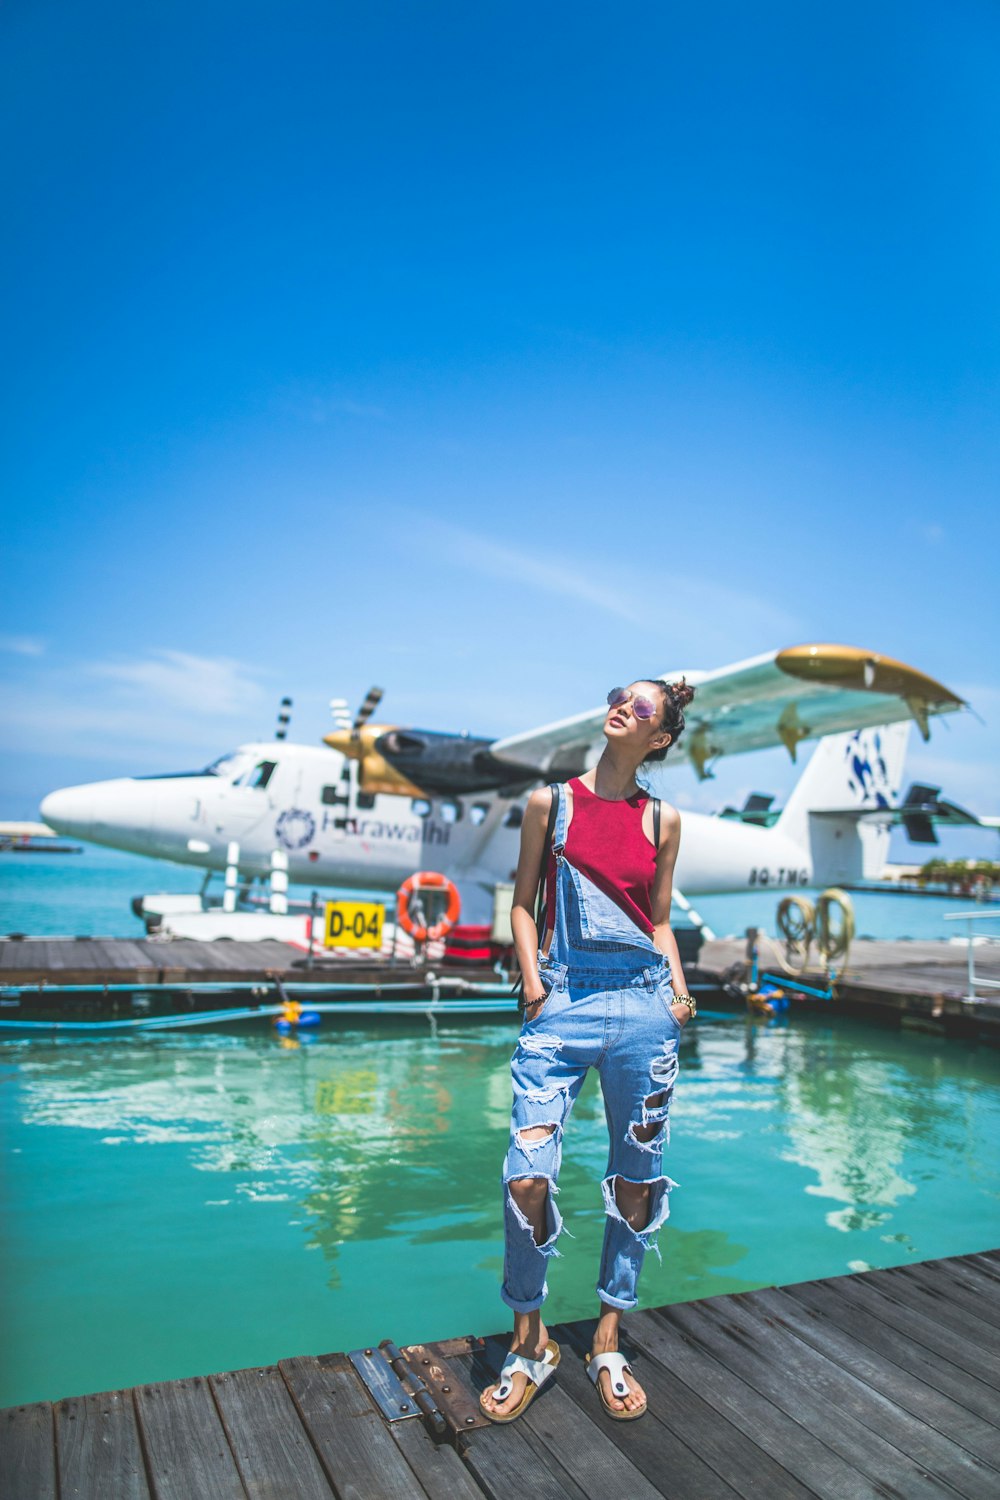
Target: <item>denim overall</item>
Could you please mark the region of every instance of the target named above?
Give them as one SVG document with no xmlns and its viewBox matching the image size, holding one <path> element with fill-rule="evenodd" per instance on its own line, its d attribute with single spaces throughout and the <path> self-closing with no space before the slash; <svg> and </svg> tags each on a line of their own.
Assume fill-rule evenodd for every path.
<svg viewBox="0 0 1000 1500">
<path fill-rule="evenodd" d="M 637 1305 L 636 1286 L 646 1250 L 669 1214 L 669 1193 L 676 1184 L 662 1173 L 662 1152 L 669 1135 L 669 1107 L 677 1073 L 680 1026 L 670 1010 L 673 1000 L 668 960 L 616 904 L 564 858 L 567 812 L 565 788 L 559 787 L 554 839 L 556 890 L 548 893 L 548 924 L 555 928 L 549 955 L 539 954 L 539 973 L 549 991 L 539 1013 L 523 1025 L 511 1065 L 514 1096 L 509 1146 L 503 1168 L 505 1243 L 503 1301 L 515 1311 L 538 1309 L 547 1294 L 546 1261 L 559 1253 L 555 1244 L 563 1225 L 555 1200 L 565 1124 L 590 1066 L 599 1071 L 610 1138 L 608 1168 L 602 1183 L 606 1222 L 597 1293 L 604 1303 L 627 1311 Z M 540 1245 L 506 1184 L 517 1178 L 544 1178 L 548 1181 L 546 1238 Z M 650 1184 L 648 1224 L 640 1233 L 630 1227 L 615 1202 L 615 1178 Z M 556 1127 L 541 1141 L 523 1141 L 521 1131 L 544 1125 Z M 632 1128 L 652 1124 L 660 1126 L 649 1141 L 637 1140 Z"/>
</svg>

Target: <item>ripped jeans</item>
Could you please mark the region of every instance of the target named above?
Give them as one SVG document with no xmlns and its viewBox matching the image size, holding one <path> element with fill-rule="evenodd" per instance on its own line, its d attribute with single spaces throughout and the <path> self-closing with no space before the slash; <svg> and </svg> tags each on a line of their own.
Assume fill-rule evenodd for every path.
<svg viewBox="0 0 1000 1500">
<path fill-rule="evenodd" d="M 599 1071 L 610 1138 L 610 1155 L 602 1186 L 606 1218 L 597 1294 L 604 1303 L 626 1311 L 637 1305 L 636 1285 L 646 1251 L 669 1214 L 669 1193 L 676 1184 L 662 1172 L 662 1151 L 669 1137 L 669 1109 L 677 1074 L 680 1027 L 671 1010 L 673 999 L 668 961 L 655 951 L 645 954 L 635 949 L 595 955 L 592 969 L 540 959 L 539 971 L 550 990 L 539 1014 L 523 1025 L 511 1066 L 514 1096 L 510 1142 L 503 1169 L 505 1240 L 503 1301 L 516 1312 L 538 1309 L 547 1294 L 546 1263 L 554 1255 L 562 1220 L 555 1203 L 564 1129 L 589 1067 Z M 528 1178 L 547 1181 L 545 1238 L 539 1243 L 509 1188 L 512 1181 Z M 649 1185 L 648 1221 L 640 1231 L 632 1229 L 618 1207 L 615 1191 L 616 1179 Z M 536 1141 L 524 1141 L 522 1132 L 545 1126 L 547 1134 Z M 638 967 L 646 957 L 654 960 L 649 967 Z"/>
</svg>

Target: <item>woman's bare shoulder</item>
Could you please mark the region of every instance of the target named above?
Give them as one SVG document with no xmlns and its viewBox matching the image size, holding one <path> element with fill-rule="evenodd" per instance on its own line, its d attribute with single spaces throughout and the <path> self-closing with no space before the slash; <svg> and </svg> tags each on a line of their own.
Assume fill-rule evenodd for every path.
<svg viewBox="0 0 1000 1500">
<path fill-rule="evenodd" d="M 545 786 L 534 789 L 529 796 L 525 812 L 525 819 L 534 822 L 544 822 L 548 818 L 552 804 L 552 792 L 549 786 Z"/>
<path fill-rule="evenodd" d="M 671 804 L 661 801 L 660 810 L 660 848 L 669 842 L 674 842 L 679 836 L 681 825 L 681 818 L 677 809 Z"/>
</svg>

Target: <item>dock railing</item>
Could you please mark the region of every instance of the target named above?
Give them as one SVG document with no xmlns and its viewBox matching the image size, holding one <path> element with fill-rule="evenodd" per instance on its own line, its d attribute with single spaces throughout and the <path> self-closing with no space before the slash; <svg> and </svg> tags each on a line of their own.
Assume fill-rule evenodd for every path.
<svg viewBox="0 0 1000 1500">
<path fill-rule="evenodd" d="M 964 921 L 967 925 L 966 935 L 968 990 L 966 1000 L 976 1000 L 976 984 L 983 988 L 1000 989 L 1000 980 L 987 978 L 981 975 L 978 980 L 975 971 L 975 953 L 978 942 L 993 944 L 1000 942 L 1000 935 L 990 933 L 979 935 L 972 924 L 978 921 L 1000 921 L 1000 913 L 993 911 L 964 911 L 944 915 L 944 921 Z"/>
</svg>

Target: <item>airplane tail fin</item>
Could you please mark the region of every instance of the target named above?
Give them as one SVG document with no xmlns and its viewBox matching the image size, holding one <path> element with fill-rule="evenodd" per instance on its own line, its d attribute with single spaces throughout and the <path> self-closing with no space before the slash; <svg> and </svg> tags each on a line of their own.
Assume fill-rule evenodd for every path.
<svg viewBox="0 0 1000 1500">
<path fill-rule="evenodd" d="M 892 826 L 859 817 L 897 806 L 910 727 L 908 720 L 894 724 L 824 737 L 820 741 L 781 814 L 775 827 L 800 846 L 811 850 L 814 882 L 823 885 L 843 881 L 879 878 L 887 859 Z"/>
</svg>

